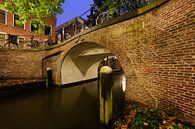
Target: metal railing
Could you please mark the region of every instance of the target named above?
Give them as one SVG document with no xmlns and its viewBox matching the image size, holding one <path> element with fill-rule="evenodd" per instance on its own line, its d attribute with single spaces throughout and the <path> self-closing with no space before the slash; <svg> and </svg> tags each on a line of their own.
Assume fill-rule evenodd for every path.
<svg viewBox="0 0 195 129">
<path fill-rule="evenodd" d="M 56 43 L 51 39 L 50 35 L 47 40 L 40 40 L 38 37 L 36 40 L 32 34 L 30 40 L 26 40 L 22 41 L 19 40 L 19 44 L 18 42 L 18 38 L 21 36 L 28 36 L 28 37 L 31 35 L 12 35 L 6 34 L 9 35 L 7 39 L 1 39 L 0 48 L 1 49 L 33 49 L 42 48 L 54 45 Z M 12 41 L 11 37 L 10 39 L 9 36 L 13 36 L 17 37 L 17 41 Z M 5 43 L 2 43 L 3 42 Z"/>
</svg>

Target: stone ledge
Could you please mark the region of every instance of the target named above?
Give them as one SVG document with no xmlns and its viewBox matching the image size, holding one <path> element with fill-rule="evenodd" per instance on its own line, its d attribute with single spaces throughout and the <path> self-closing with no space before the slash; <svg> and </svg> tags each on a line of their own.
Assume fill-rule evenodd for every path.
<svg viewBox="0 0 195 129">
<path fill-rule="evenodd" d="M 46 80 L 44 79 L 6 79 L 4 80 L 0 80 L 0 88 L 3 87 L 11 86 L 16 85 L 21 85 L 22 86 L 26 84 L 31 83 L 42 82 Z"/>
<path fill-rule="evenodd" d="M 12 80 L 14 79 L 11 79 L 7 80 L 0 80 L 0 97 L 3 97 L 13 95 L 24 93 L 31 92 L 37 90 L 45 89 L 45 80 L 41 79 L 43 80 L 38 80 L 32 79 L 34 80 L 26 79 L 21 80 L 16 79 Z"/>
</svg>

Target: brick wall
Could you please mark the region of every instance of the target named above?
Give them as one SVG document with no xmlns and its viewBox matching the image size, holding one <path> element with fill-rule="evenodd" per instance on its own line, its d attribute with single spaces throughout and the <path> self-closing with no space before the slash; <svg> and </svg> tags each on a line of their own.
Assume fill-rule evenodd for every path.
<svg viewBox="0 0 195 129">
<path fill-rule="evenodd" d="M 195 15 L 194 11 L 195 4 L 195 0 L 170 0 L 161 6 L 130 20 L 95 31 L 80 38 L 86 39 L 86 41 L 95 42 L 100 44 L 111 50 L 119 59 L 127 77 L 127 84 L 126 99 L 129 99 L 141 102 L 154 107 L 158 107 L 170 111 L 176 111 L 181 118 L 195 123 L 195 50 Z"/>
<path fill-rule="evenodd" d="M 128 78 L 128 83 L 127 98 L 136 100 L 151 105 L 160 107 L 169 111 L 173 110 L 177 111 L 181 118 L 184 117 L 192 121 L 195 117 L 195 80 L 194 76 L 195 72 L 195 25 L 194 0 L 185 0 L 187 1 L 179 0 L 171 0 L 157 9 L 131 20 L 120 24 L 120 26 L 116 25 L 109 27 L 110 31 L 119 28 L 117 27 L 124 28 L 128 26 L 135 26 L 141 24 L 141 27 L 131 31 L 118 34 L 112 34 L 108 37 L 112 37 L 113 42 L 120 44 L 121 49 L 125 52 L 130 60 L 128 69 L 132 69 L 135 76 L 131 79 L 131 77 Z"/>
<path fill-rule="evenodd" d="M 194 11 L 195 5 L 195 0 L 170 0 L 164 4 L 141 15 L 132 19 L 99 29 L 95 28 L 87 32 L 80 35 L 79 38 L 74 37 L 63 45 L 47 51 L 36 51 L 36 55 L 31 52 L 26 52 L 27 56 L 20 51 L 5 51 L 1 53 L 0 62 L 4 62 L 0 72 L 1 77 L 5 77 L 5 75 L 10 75 L 10 77 L 19 77 L 15 75 L 15 71 L 14 64 L 19 67 L 20 74 L 23 73 L 23 77 L 43 77 L 41 64 L 46 64 L 54 68 L 56 73 L 57 73 L 55 78 L 59 83 L 60 79 L 60 72 L 61 64 L 70 49 L 80 43 L 87 42 L 97 43 L 107 48 L 118 57 L 127 78 L 127 82 L 126 99 L 129 99 L 141 102 L 150 106 L 157 107 L 169 111 L 176 111 L 181 118 L 195 123 L 195 15 Z M 57 56 L 56 52 L 61 52 L 58 59 L 54 57 L 50 59 L 48 58 L 53 55 Z M 47 60 L 51 61 L 53 60 L 56 62 L 47 63 Z M 25 68 L 30 68 L 27 72 L 22 66 Z M 34 64 L 30 63 L 33 58 Z M 36 74 L 33 74 L 35 68 Z M 9 70 L 8 74 L 4 72 Z M 45 61 L 45 63 L 40 63 Z"/>
<path fill-rule="evenodd" d="M 42 52 L 32 52 L 26 51 L 28 52 L 22 51 L 12 50 L 11 53 L 8 49 L 7 51 L 0 51 L 0 72 L 0 80 L 5 79 L 39 79 L 43 78 L 42 75 L 42 61 L 41 59 L 43 55 Z"/>
</svg>

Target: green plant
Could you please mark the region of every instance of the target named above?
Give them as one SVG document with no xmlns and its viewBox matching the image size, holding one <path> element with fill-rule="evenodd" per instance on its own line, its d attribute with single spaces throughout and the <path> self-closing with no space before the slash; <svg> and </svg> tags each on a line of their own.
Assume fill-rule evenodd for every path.
<svg viewBox="0 0 195 129">
<path fill-rule="evenodd" d="M 154 129 L 159 128 L 160 125 L 163 121 L 163 117 L 159 109 L 151 109 L 149 113 L 148 114 L 148 119 L 150 127 Z"/>
<path fill-rule="evenodd" d="M 142 105 L 138 106 L 138 104 L 134 104 L 133 106 L 132 102 L 130 105 L 126 105 L 130 108 L 126 108 L 124 112 L 125 112 L 124 116 L 123 116 L 117 120 L 116 120 L 114 129 L 126 128 L 128 125 L 128 129 L 194 129 L 194 126 L 193 126 L 189 123 L 176 119 L 176 114 L 179 114 L 173 110 L 172 113 L 167 114 L 167 113 L 158 109 L 151 109 L 147 108 Z"/>
<path fill-rule="evenodd" d="M 170 129 L 184 129 L 180 126 L 175 124 L 173 124 L 172 123 L 168 125 L 167 128 Z"/>
<path fill-rule="evenodd" d="M 138 129 L 143 129 L 145 125 L 145 122 L 147 118 L 146 112 L 145 114 L 142 110 L 139 109 L 139 110 L 136 115 L 135 119 L 133 121 L 130 125 L 129 128 L 135 129 L 140 128 Z"/>
</svg>

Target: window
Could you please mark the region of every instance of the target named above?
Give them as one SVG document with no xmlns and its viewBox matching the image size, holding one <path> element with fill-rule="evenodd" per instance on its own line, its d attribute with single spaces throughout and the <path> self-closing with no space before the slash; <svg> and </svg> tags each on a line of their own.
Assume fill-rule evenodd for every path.
<svg viewBox="0 0 195 129">
<path fill-rule="evenodd" d="M 49 36 L 50 34 L 51 36 L 51 26 L 45 25 L 45 27 L 44 34 Z"/>
<path fill-rule="evenodd" d="M 5 11 L 0 9 L 0 24 L 6 24 L 6 12 Z"/>
<path fill-rule="evenodd" d="M 0 33 L 0 47 L 3 47 L 5 42 L 5 34 Z"/>
<path fill-rule="evenodd" d="M 14 44 L 17 44 L 18 42 L 17 43 L 18 37 L 17 35 L 10 35 L 10 42 Z"/>
<path fill-rule="evenodd" d="M 36 33 L 37 32 L 40 30 L 40 23 L 39 22 L 31 21 L 31 31 Z"/>
<path fill-rule="evenodd" d="M 32 23 L 31 26 L 31 31 L 33 32 L 38 31 L 38 26 L 35 27 Z"/>
<path fill-rule="evenodd" d="M 24 24 L 22 24 L 22 25 L 18 23 L 19 17 L 19 15 L 15 14 L 14 15 L 14 27 L 21 29 L 24 29 Z"/>
</svg>

